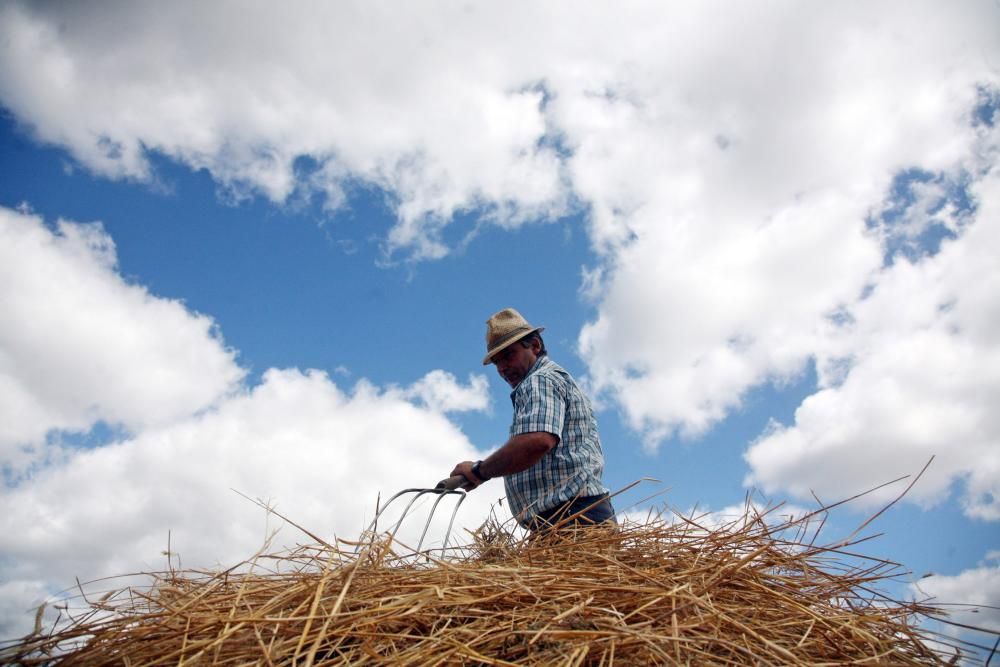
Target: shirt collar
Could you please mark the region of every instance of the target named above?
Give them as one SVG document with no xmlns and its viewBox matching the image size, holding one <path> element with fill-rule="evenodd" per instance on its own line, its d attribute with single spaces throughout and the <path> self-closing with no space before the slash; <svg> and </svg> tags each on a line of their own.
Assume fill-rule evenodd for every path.
<svg viewBox="0 0 1000 667">
<path fill-rule="evenodd" d="M 511 390 L 511 397 L 513 401 L 514 394 L 519 386 L 524 382 L 533 374 L 549 362 L 548 355 L 540 355 L 536 360 L 536 361 L 522 380 Z"/>
</svg>

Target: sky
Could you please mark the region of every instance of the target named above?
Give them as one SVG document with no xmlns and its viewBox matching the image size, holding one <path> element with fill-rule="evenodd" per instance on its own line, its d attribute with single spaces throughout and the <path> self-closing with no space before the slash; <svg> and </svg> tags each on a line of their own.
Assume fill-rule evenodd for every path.
<svg viewBox="0 0 1000 667">
<path fill-rule="evenodd" d="M 616 499 L 620 511 L 731 512 L 745 501 L 810 510 L 909 476 L 838 509 L 823 530 L 833 543 L 898 497 L 931 458 L 932 464 L 907 494 L 867 528 L 866 553 L 902 564 L 894 594 L 954 603 L 958 622 L 1000 628 L 1000 262 L 1000 5 L 968 2 L 752 3 L 384 3 L 0 3 L 0 462 L 0 638 L 30 631 L 36 605 L 80 581 L 165 567 L 167 548 L 186 567 L 228 566 L 252 555 L 276 528 L 273 546 L 309 539 L 237 493 L 261 500 L 324 539 L 357 537 L 383 499 L 402 488 L 432 486 L 459 461 L 480 459 L 504 442 L 510 418 L 509 387 L 482 361 L 486 318 L 514 306 L 544 333 L 551 357 L 574 374 L 594 401 L 606 457 L 605 484 L 612 490 L 655 477 Z M 504 511 L 502 483 L 494 480 L 469 495 L 458 516 L 464 528 Z"/>
</svg>

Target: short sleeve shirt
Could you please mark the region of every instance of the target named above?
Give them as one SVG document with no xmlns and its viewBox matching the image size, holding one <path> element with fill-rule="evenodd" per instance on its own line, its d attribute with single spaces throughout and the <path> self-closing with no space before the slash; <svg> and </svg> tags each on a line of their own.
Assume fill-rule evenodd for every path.
<svg viewBox="0 0 1000 667">
<path fill-rule="evenodd" d="M 536 513 L 553 508 L 574 498 L 608 493 L 601 481 L 604 459 L 596 422 L 590 402 L 567 371 L 543 354 L 511 394 L 514 415 L 510 431 L 510 437 L 533 432 L 546 432 L 559 437 L 558 444 L 527 470 L 504 477 L 505 490 L 512 513 L 522 525 L 527 525 Z"/>
</svg>

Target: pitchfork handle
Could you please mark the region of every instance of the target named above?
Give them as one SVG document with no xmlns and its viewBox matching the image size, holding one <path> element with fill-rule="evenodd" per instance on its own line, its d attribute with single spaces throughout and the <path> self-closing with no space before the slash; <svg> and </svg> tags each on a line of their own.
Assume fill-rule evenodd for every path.
<svg viewBox="0 0 1000 667">
<path fill-rule="evenodd" d="M 438 489 L 455 490 L 460 488 L 465 484 L 469 482 L 463 475 L 456 475 L 440 481 L 435 488 Z"/>
</svg>

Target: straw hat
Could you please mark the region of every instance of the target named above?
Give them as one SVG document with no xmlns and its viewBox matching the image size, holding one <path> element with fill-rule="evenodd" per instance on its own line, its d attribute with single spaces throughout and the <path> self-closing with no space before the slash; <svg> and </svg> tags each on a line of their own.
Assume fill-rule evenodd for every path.
<svg viewBox="0 0 1000 667">
<path fill-rule="evenodd" d="M 543 331 L 545 327 L 534 327 L 527 322 L 522 315 L 512 308 L 506 308 L 492 315 L 486 322 L 487 326 L 486 343 L 487 353 L 483 361 L 483 366 L 491 363 L 491 357 L 512 344 L 533 333 Z"/>
</svg>

